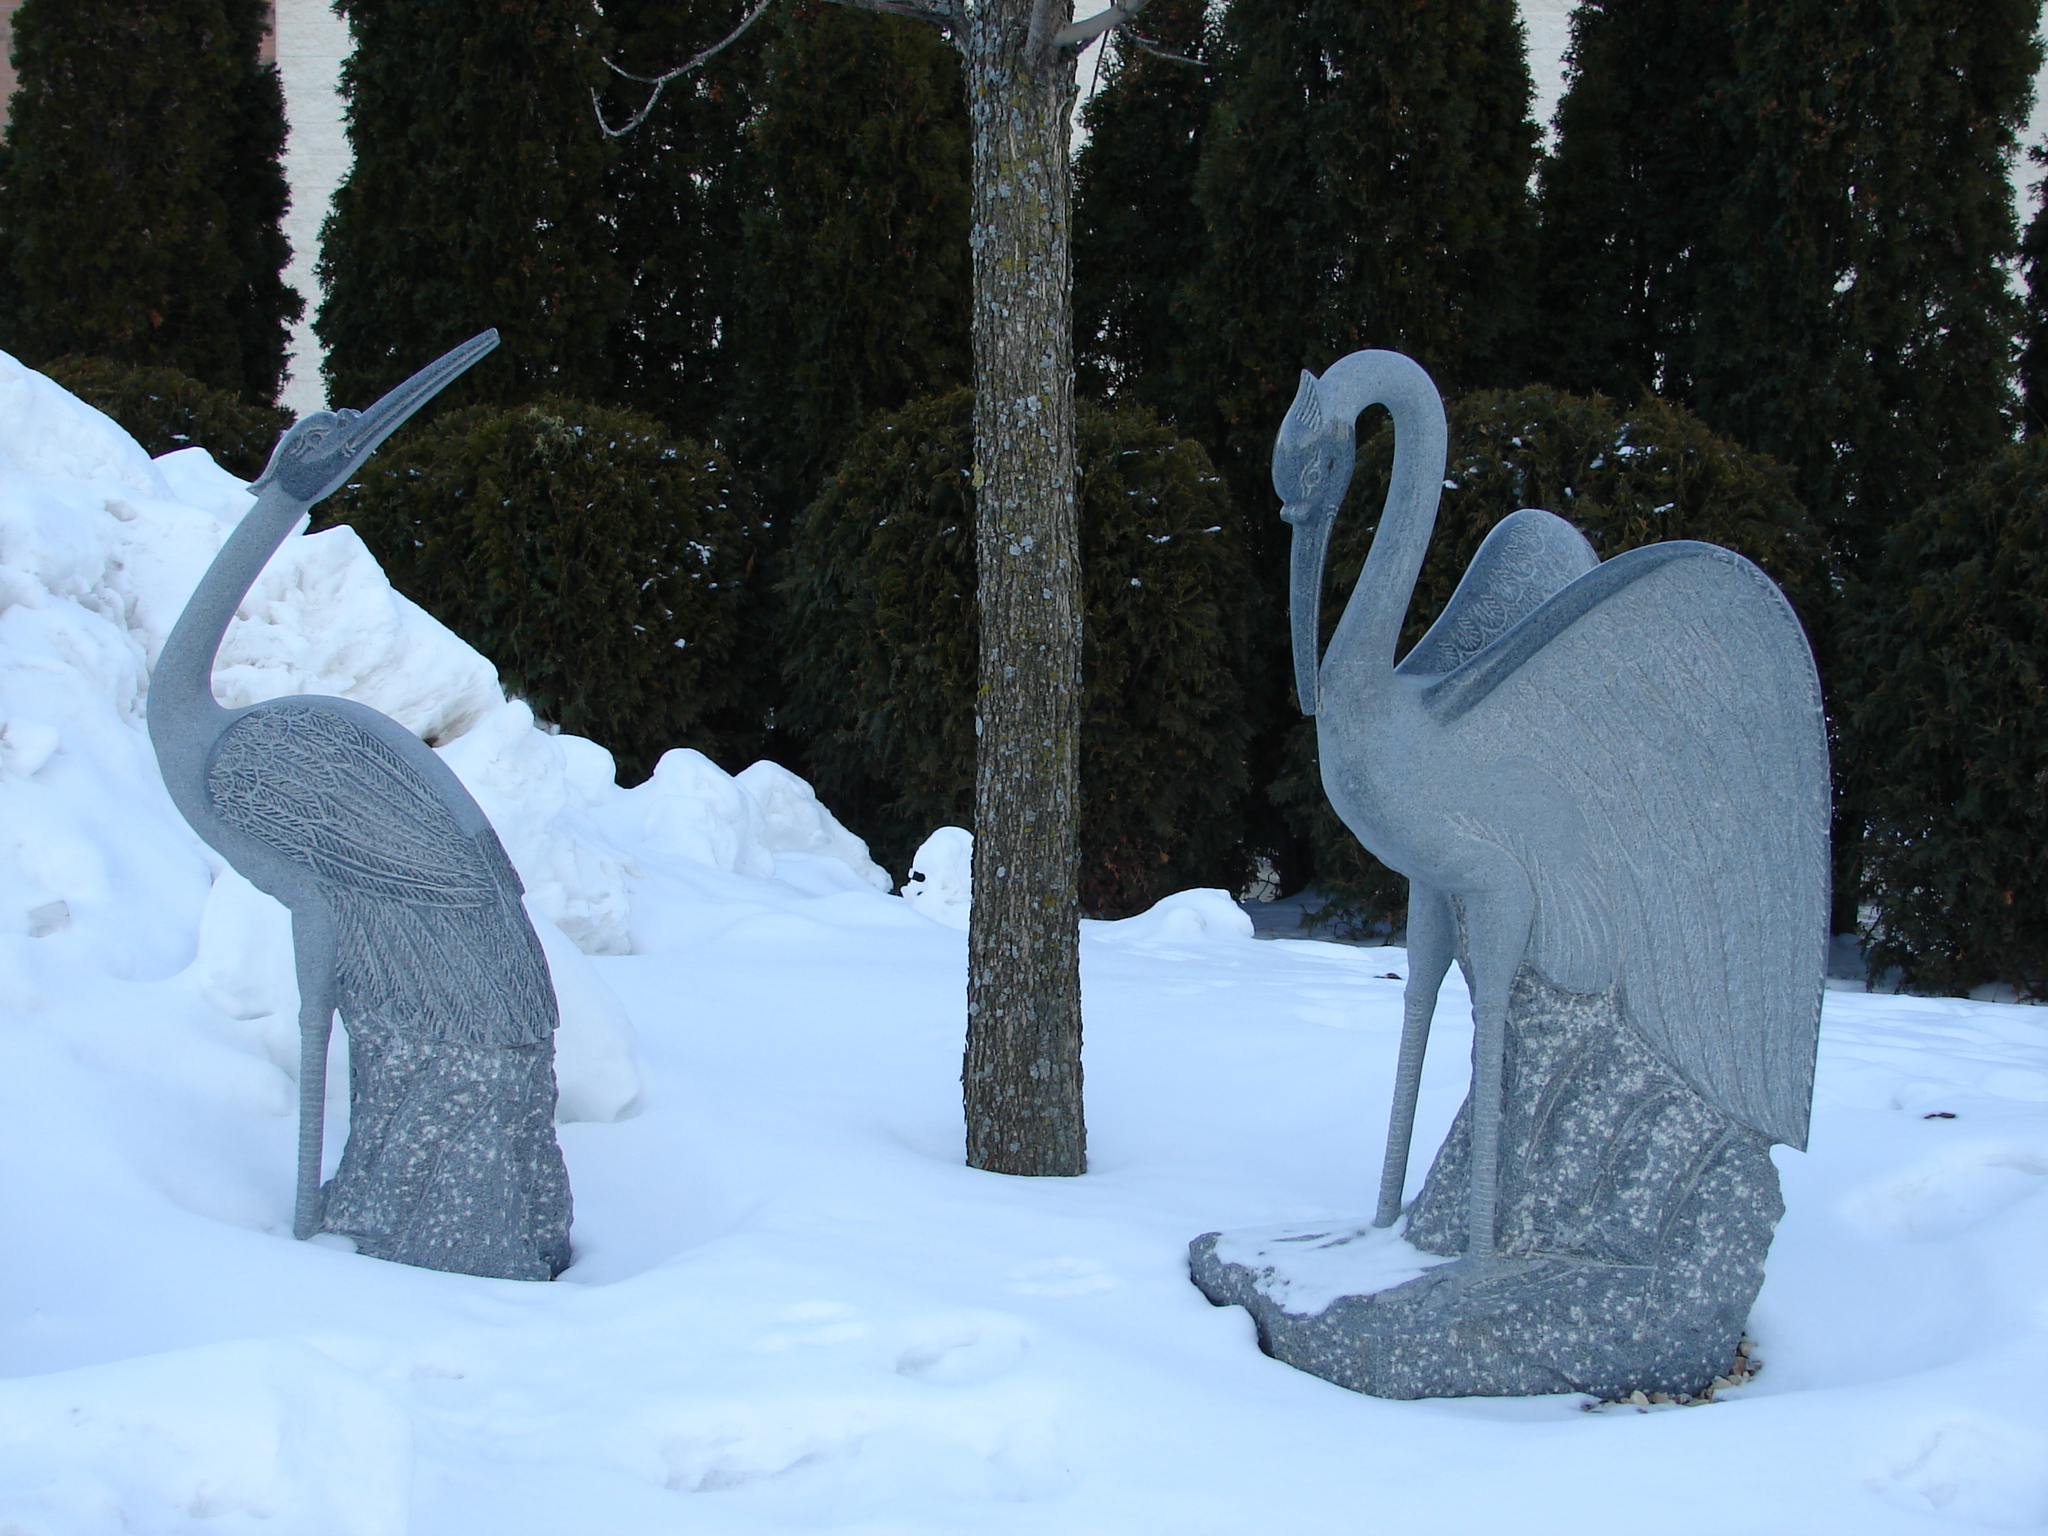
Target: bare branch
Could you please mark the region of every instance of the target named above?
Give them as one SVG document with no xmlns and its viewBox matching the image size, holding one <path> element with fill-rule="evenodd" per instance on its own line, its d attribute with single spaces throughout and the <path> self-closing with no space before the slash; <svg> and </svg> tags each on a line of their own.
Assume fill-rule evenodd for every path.
<svg viewBox="0 0 2048 1536">
<path fill-rule="evenodd" d="M 878 13 L 897 15 L 948 25 L 960 20 L 961 12 L 958 0 L 833 0 L 838 4 Z"/>
<path fill-rule="evenodd" d="M 1027 34 L 1027 57 L 1034 59 L 1042 57 L 1053 34 L 1053 15 L 1057 9 L 1065 8 L 1070 16 L 1070 0 L 1033 0 Z"/>
<path fill-rule="evenodd" d="M 1071 23 L 1053 35 L 1049 41 L 1053 47 L 1081 47 L 1105 33 L 1122 26 L 1143 11 L 1150 0 L 1112 0 L 1106 9 L 1084 20 Z"/>
<path fill-rule="evenodd" d="M 757 0 L 735 29 L 724 38 L 675 68 L 657 76 L 641 76 L 630 73 L 608 58 L 603 61 L 616 75 L 654 88 L 638 112 L 619 127 L 613 127 L 605 121 L 602 105 L 595 90 L 590 94 L 601 130 L 609 137 L 619 137 L 638 127 L 653 110 L 667 84 L 698 69 L 734 42 L 758 20 L 774 0 Z"/>
<path fill-rule="evenodd" d="M 1127 26 L 1118 31 L 1120 41 L 1134 45 L 1143 52 L 1159 59 L 1205 70 L 1214 67 L 1207 62 L 1167 51 L 1154 44 Z"/>
</svg>

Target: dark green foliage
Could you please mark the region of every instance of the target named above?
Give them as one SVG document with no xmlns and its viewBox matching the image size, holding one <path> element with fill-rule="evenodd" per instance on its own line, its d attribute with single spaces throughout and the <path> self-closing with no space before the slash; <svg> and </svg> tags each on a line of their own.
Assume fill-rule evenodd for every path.
<svg viewBox="0 0 2048 1536">
<path fill-rule="evenodd" d="M 7 268 L 0 343 L 33 365 L 70 353 L 172 369 L 252 401 L 274 401 L 283 376 L 289 324 L 304 307 L 280 276 L 289 254 L 279 226 L 288 196 L 279 161 L 285 128 L 277 71 L 257 58 L 268 9 L 263 0 L 25 0 L 11 20 L 19 87 L 11 102 L 4 186 L 0 186 L 0 238 Z"/>
<path fill-rule="evenodd" d="M 645 121 L 618 139 L 609 185 L 615 211 L 614 257 L 629 294 L 608 346 L 613 370 L 610 398 L 690 434 L 710 434 L 726 409 L 734 381 L 732 334 L 743 279 L 742 220 L 754 187 L 746 130 L 758 93 L 767 26 L 757 25 L 692 75 L 671 83 Z M 646 77 L 673 68 L 730 34 L 750 6 L 741 0 L 604 0 L 605 17 L 617 40 L 609 56 L 622 68 Z M 649 87 L 614 76 L 604 95 L 607 121 L 618 127 L 646 102 Z"/>
<path fill-rule="evenodd" d="M 1245 638 L 1243 560 L 1219 481 L 1203 452 L 1139 409 L 1108 411 L 1080 402 L 1081 518 L 1085 619 L 1080 834 L 1083 910 L 1118 917 L 1190 884 L 1233 884 L 1240 878 L 1246 708 L 1235 668 Z M 825 492 L 802 516 L 793 543 L 780 648 L 790 686 L 789 723 L 809 740 L 808 766 L 822 794 L 869 839 L 878 859 L 900 872 L 921 837 L 941 824 L 969 825 L 973 794 L 976 630 L 971 392 L 963 390 L 917 403 L 875 423 L 852 444 Z"/>
<path fill-rule="evenodd" d="M 291 412 L 273 406 L 255 405 L 168 368 L 136 367 L 99 358 L 63 357 L 46 364 L 41 371 L 79 398 L 114 419 L 153 457 L 192 446 L 205 447 L 220 466 L 245 480 L 261 474 L 276 443 L 295 420 Z"/>
<path fill-rule="evenodd" d="M 2022 319 L 2005 268 L 2018 251 L 2009 165 L 2041 57 L 2035 38 L 2039 0 L 1742 0 L 1733 9 L 1733 72 L 1721 103 L 1735 138 L 1737 174 L 1725 193 L 1710 269 L 1694 283 L 1698 312 L 1691 404 L 1710 425 L 1792 467 L 1796 491 L 1828 530 L 1837 554 L 1852 573 L 1874 556 L 1886 530 L 1964 467 L 1979 462 L 2008 439 L 2013 346 Z"/>
<path fill-rule="evenodd" d="M 320 270 L 327 294 L 315 327 L 329 350 L 324 366 L 332 402 L 361 407 L 453 344 L 492 325 L 501 329 L 503 345 L 439 396 L 430 409 L 449 410 L 480 400 L 512 402 L 547 391 L 601 398 L 609 384 L 606 339 L 625 308 L 625 289 L 614 271 L 606 182 L 608 153 L 588 95 L 604 78 L 598 16 L 591 0 L 337 0 L 356 41 L 342 72 L 353 164 L 323 231 Z"/>
<path fill-rule="evenodd" d="M 1920 508 L 1889 535 L 1874 579 L 1855 590 L 1845 640 L 1860 686 L 1844 735 L 1875 771 L 1865 801 L 1868 823 L 1866 898 L 1875 911 L 1869 956 L 1874 974 L 1898 965 L 1908 989 L 1961 994 L 1986 981 L 2002 981 L 2033 1000 L 2048 999 L 2048 882 L 2042 878 L 2042 850 L 2048 847 L 2048 440 L 2037 438 L 1996 458 L 1961 488 Z"/>
<path fill-rule="evenodd" d="M 1553 511 L 1582 530 L 1603 560 L 1632 548 L 1673 539 L 1694 539 L 1729 547 L 1753 560 L 1776 580 L 1806 621 L 1830 602 L 1829 568 L 1822 537 L 1790 493 L 1785 469 L 1712 433 L 1685 411 L 1651 398 L 1625 412 L 1603 397 L 1577 397 L 1542 388 L 1470 394 L 1451 403 L 1447 480 L 1432 541 L 1404 627 L 1402 649 L 1412 646 L 1441 612 L 1488 531 L 1511 512 L 1530 505 Z M 1312 720 L 1295 726 L 1284 771 L 1272 794 L 1313 844 L 1316 884 L 1334 898 L 1328 918 L 1354 925 L 1401 921 L 1407 885 L 1361 849 L 1330 808 L 1321 788 Z M 1383 413 L 1361 441 L 1353 487 L 1334 531 L 1325 577 L 1322 634 L 1327 644 L 1365 561 L 1391 474 L 1394 432 Z"/>
<path fill-rule="evenodd" d="M 1204 133 L 1214 103 L 1216 72 L 1148 54 L 1120 32 L 1108 37 L 1102 84 L 1082 110 L 1090 137 L 1075 161 L 1072 259 L 1078 389 L 1094 397 L 1143 404 L 1170 418 L 1177 410 L 1170 364 L 1181 345 L 1173 309 L 1176 293 L 1200 263 L 1206 238 L 1193 193 Z M 1153 0 L 1137 24 L 1148 42 L 1183 58 L 1205 58 L 1210 43 L 1206 0 Z"/>
<path fill-rule="evenodd" d="M 1272 434 L 1294 396 L 1299 375 L 1364 346 L 1391 347 L 1417 358 L 1447 390 L 1506 382 L 1535 231 L 1527 185 L 1536 154 L 1529 78 L 1514 0 L 1232 0 L 1222 26 L 1223 98 L 1206 133 L 1197 196 L 1209 227 L 1206 256 L 1188 291 L 1180 423 L 1211 448 L 1239 506 L 1265 506 Z M 1276 543 L 1262 518 L 1251 536 L 1262 565 L 1273 562 Z"/>
<path fill-rule="evenodd" d="M 2044 196 L 2024 235 L 2021 252 L 2026 291 L 2019 373 L 2025 430 L 2030 437 L 2048 427 L 2048 196 Z M 2029 154 L 2037 169 L 2048 163 L 2048 152 L 2037 146 Z M 2037 193 L 2048 192 L 2048 181 L 2036 187 Z"/>
<path fill-rule="evenodd" d="M 753 551 L 727 466 L 713 451 L 669 436 L 647 416 L 552 397 L 516 407 L 473 406 L 393 439 L 323 511 L 327 522 L 354 525 L 397 586 L 496 663 L 507 688 L 526 698 L 539 716 L 611 749 L 627 781 L 644 777 L 664 750 L 683 745 L 715 750 L 720 713 L 729 709 L 737 614 Z"/>
<path fill-rule="evenodd" d="M 1563 388 L 1631 399 L 1654 387 L 1675 399 L 1690 398 L 1692 331 L 1702 264 L 1716 231 L 1722 197 L 1734 174 L 1735 146 L 1717 102 L 1733 67 L 1733 34 L 1724 0 L 1587 0 L 1573 13 L 1569 86 L 1559 106 L 1557 148 L 1541 164 L 1539 190 L 1538 324 L 1530 335 L 1529 372 Z"/>
<path fill-rule="evenodd" d="M 925 22 L 861 12 L 819 0 L 790 0 L 771 15 L 752 148 L 761 196 L 747 220 L 733 452 L 756 478 L 764 514 L 779 530 L 817 495 L 843 447 L 871 416 L 971 378 L 968 221 L 969 130 L 957 56 L 942 34 Z"/>
</svg>

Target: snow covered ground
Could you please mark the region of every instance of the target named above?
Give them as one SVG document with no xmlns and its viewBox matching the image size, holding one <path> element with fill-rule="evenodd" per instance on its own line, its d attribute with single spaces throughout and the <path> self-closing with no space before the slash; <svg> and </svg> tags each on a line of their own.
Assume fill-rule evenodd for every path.
<svg viewBox="0 0 2048 1536">
<path fill-rule="evenodd" d="M 1258 939 L 1221 893 L 1187 893 L 1130 922 L 1085 926 L 1091 1174 L 1080 1180 L 1019 1181 L 964 1168 L 958 1097 L 966 939 L 937 893 L 906 903 L 795 778 L 769 765 L 732 777 L 690 753 L 628 792 L 595 745 L 538 731 L 481 658 L 396 594 L 348 530 L 293 541 L 252 594 L 225 647 L 216 686 L 230 702 L 290 691 L 344 692 L 384 708 L 438 744 L 493 817 L 524 876 L 562 995 L 563 1143 L 576 1191 L 575 1264 L 558 1284 L 534 1286 L 413 1270 L 290 1239 L 294 998 L 282 912 L 221 867 L 183 826 L 162 790 L 141 726 L 147 669 L 185 595 L 248 497 L 196 449 L 151 462 L 109 422 L 9 360 L 0 360 L 0 1425 L 0 1532 L 480 1536 L 813 1530 L 1097 1536 L 1618 1531 L 1871 1534 L 2048 1525 L 2048 1011 L 1988 1003 L 1829 993 L 1811 1153 L 1780 1153 L 1788 1205 L 1753 1322 L 1763 1374 L 1711 1407 L 1582 1411 L 1582 1399 L 1389 1403 L 1351 1394 L 1262 1357 L 1242 1312 L 1213 1309 L 1186 1281 L 1185 1244 L 1203 1231 L 1369 1211 L 1399 1021 L 1401 950 Z M 1419 1141 L 1433 1146 L 1463 1093 L 1467 998 L 1451 984 L 1425 1081 Z"/>
</svg>

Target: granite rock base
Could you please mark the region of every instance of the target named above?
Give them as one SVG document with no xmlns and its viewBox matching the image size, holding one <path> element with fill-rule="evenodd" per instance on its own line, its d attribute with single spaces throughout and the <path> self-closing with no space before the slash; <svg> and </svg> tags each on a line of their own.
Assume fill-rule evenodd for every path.
<svg viewBox="0 0 2048 1536">
<path fill-rule="evenodd" d="M 554 1131 L 556 1091 L 552 1038 L 533 1045 L 493 1046 L 437 1040 L 364 1021 L 350 1026 L 351 1127 L 339 1168 L 324 1190 L 321 1231 L 347 1237 L 366 1255 L 421 1267 L 501 1279 L 549 1281 L 569 1265 L 571 1204 L 566 1171 Z"/>
<path fill-rule="evenodd" d="M 1214 1303 L 1247 1307 L 1267 1354 L 1351 1389 L 1391 1398 L 1647 1392 L 1699 1393 L 1734 1361 L 1782 1203 L 1766 1137 L 1712 1107 L 1651 1050 L 1626 1020 L 1619 998 L 1566 994 L 1525 969 L 1515 982 L 1508 1020 L 1497 1251 L 1493 1260 L 1465 1261 L 1470 1103 L 1460 1112 L 1397 1239 L 1359 1224 L 1205 1236 L 1191 1244 L 1191 1278 Z M 1403 1240 L 1416 1266 L 1440 1261 L 1412 1279 L 1390 1265 L 1387 1244 Z M 1361 1283 L 1348 1289 L 1330 1278 L 1355 1261 Z"/>
</svg>

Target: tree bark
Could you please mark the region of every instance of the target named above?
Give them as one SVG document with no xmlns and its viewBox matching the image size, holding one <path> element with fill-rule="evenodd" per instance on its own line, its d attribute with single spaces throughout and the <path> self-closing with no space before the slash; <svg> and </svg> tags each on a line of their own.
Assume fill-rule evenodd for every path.
<svg viewBox="0 0 2048 1536">
<path fill-rule="evenodd" d="M 963 1075 L 969 1166 L 1018 1175 L 1076 1175 L 1085 1171 L 1077 901 L 1077 838 L 1081 636 L 1072 371 L 1068 136 L 1075 91 L 1074 53 L 1031 36 L 1032 0 L 981 0 L 956 25 L 972 116 L 975 423 L 979 645 L 973 909 L 970 928 L 967 1039 Z"/>
</svg>

